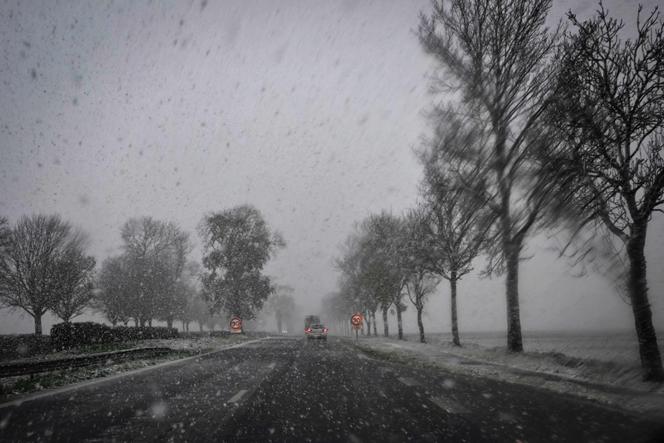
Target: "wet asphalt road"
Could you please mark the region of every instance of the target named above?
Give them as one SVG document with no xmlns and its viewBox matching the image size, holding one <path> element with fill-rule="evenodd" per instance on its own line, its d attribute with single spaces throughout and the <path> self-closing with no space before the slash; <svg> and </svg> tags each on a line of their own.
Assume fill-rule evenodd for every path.
<svg viewBox="0 0 664 443">
<path fill-rule="evenodd" d="M 413 367 L 372 358 L 356 350 L 351 342 L 330 337 L 329 342 L 313 342 L 292 338 L 265 339 L 203 357 L 86 386 L 14 405 L 0 407 L 0 441 L 320 441 L 365 442 L 436 441 L 545 442 L 662 441 L 662 424 L 607 408 L 588 401 L 539 389 L 469 376 L 453 375 L 437 369 Z"/>
</svg>

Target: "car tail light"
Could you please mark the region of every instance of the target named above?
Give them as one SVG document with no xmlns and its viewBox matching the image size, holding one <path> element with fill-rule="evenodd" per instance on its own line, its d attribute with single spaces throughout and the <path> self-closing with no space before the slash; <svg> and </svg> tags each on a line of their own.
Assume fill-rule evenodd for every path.
<svg viewBox="0 0 664 443">
<path fill-rule="evenodd" d="M 305 328 L 305 333 L 311 333 L 312 331 L 312 329 L 308 327 L 309 328 Z"/>
<path fill-rule="evenodd" d="M 328 331 L 328 329 L 326 328 L 324 328 L 323 333 L 327 333 Z"/>
</svg>

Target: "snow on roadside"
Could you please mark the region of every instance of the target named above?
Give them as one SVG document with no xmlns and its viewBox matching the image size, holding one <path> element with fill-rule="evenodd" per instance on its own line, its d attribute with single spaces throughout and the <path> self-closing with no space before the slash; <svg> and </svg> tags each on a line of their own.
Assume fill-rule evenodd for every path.
<svg viewBox="0 0 664 443">
<path fill-rule="evenodd" d="M 462 348 L 456 347 L 449 343 L 424 344 L 412 341 L 402 341 L 380 337 L 362 338 L 357 345 L 361 348 L 382 354 L 404 362 L 424 363 L 437 366 L 454 373 L 481 376 L 514 383 L 541 387 L 558 392 L 577 395 L 634 411 L 664 415 L 664 384 L 642 382 L 638 365 L 631 365 L 620 362 L 610 362 L 572 357 L 556 352 L 541 352 L 507 353 L 504 347 L 486 348 L 473 343 L 466 343 Z"/>
</svg>

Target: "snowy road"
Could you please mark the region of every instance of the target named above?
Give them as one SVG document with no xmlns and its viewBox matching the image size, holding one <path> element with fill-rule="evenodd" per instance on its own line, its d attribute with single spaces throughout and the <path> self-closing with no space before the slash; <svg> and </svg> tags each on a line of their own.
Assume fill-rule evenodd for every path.
<svg viewBox="0 0 664 443">
<path fill-rule="evenodd" d="M 658 424 L 575 398 L 538 389 L 481 378 L 444 373 L 440 369 L 418 368 L 378 360 L 358 352 L 351 342 L 332 338 L 328 343 L 308 343 L 300 339 L 283 338 L 262 340 L 202 357 L 26 401 L 18 405 L 5 405 L 0 408 L 0 441 L 352 441 L 540 441 L 650 441 L 656 439 Z"/>
</svg>

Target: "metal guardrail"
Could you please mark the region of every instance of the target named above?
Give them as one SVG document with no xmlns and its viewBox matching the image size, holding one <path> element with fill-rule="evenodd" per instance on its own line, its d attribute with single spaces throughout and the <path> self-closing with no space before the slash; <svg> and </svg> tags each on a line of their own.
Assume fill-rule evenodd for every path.
<svg viewBox="0 0 664 443">
<path fill-rule="evenodd" d="M 153 347 L 151 348 L 141 348 L 108 352 L 58 359 L 27 362 L 23 362 L 0 364 L 0 378 L 14 376 L 27 375 L 56 370 L 68 369 L 87 366 L 110 360 L 114 362 L 140 357 L 149 356 L 162 355 L 178 351 L 169 348 L 159 347 Z"/>
</svg>

